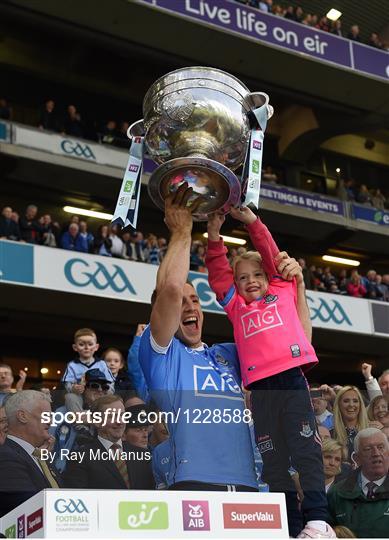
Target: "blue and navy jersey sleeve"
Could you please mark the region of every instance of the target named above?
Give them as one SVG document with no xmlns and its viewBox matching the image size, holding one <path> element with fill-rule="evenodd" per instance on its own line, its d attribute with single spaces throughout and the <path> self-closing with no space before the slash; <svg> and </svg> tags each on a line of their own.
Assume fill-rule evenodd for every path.
<svg viewBox="0 0 389 540">
<path fill-rule="evenodd" d="M 216 351 L 216 355 L 221 354 L 229 362 L 232 367 L 234 371 L 234 377 L 237 383 L 241 384 L 241 375 L 239 358 L 237 352 L 236 345 L 233 343 L 221 343 L 223 344 L 218 344 L 214 346 Z"/>
<path fill-rule="evenodd" d="M 175 354 L 176 344 L 177 341 L 174 337 L 167 351 L 163 353 L 156 352 L 153 348 L 150 341 L 151 333 L 150 325 L 148 325 L 143 333 L 141 337 L 139 353 L 139 362 L 145 377 L 146 383 L 150 391 L 155 390 L 170 390 L 176 388 L 176 384 L 178 372 L 177 368 L 178 364 L 176 360 L 180 357 Z"/>
<path fill-rule="evenodd" d="M 140 352 L 141 336 L 134 336 L 133 342 L 128 352 L 127 361 L 128 371 L 131 377 L 136 391 L 140 398 L 144 400 L 145 402 L 149 401 L 149 394 L 147 385 L 145 377 L 140 365 L 139 356 Z"/>
</svg>

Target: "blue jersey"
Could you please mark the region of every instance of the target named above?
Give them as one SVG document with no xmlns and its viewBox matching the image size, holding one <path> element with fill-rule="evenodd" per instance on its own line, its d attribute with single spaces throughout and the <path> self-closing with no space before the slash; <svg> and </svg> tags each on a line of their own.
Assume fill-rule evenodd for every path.
<svg viewBox="0 0 389 540">
<path fill-rule="evenodd" d="M 163 348 L 151 343 L 152 339 L 149 325 L 141 337 L 139 359 L 151 396 L 161 411 L 171 413 L 167 418 L 171 444 L 168 483 L 171 485 L 181 481 L 194 481 L 221 484 L 238 484 L 257 488 L 253 452 L 243 397 L 240 386 L 239 364 L 235 346 L 231 344 L 219 344 L 199 350 L 186 347 L 180 340 L 173 338 L 169 347 Z"/>
<path fill-rule="evenodd" d="M 106 362 L 101 359 L 95 359 L 94 362 L 88 365 L 82 363 L 79 359 L 75 359 L 68 363 L 64 374 L 62 378 L 62 382 L 67 383 L 80 383 L 82 378 L 88 370 L 93 369 L 98 369 L 103 372 L 105 376 L 107 381 L 112 383 L 116 380 L 108 367 Z"/>
<path fill-rule="evenodd" d="M 149 394 L 144 375 L 139 363 L 139 352 L 141 336 L 134 336 L 132 344 L 128 351 L 127 362 L 127 368 L 138 396 L 146 403 L 149 401 Z"/>
<path fill-rule="evenodd" d="M 156 485 L 156 489 L 167 489 L 169 484 L 169 475 L 171 455 L 171 448 L 170 439 L 167 439 L 153 448 L 152 453 L 152 462 L 153 472 L 155 480 Z"/>
</svg>

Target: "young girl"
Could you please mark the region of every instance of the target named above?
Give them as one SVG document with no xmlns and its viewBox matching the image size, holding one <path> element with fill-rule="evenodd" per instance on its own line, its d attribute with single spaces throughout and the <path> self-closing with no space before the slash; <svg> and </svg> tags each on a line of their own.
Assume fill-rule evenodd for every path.
<svg viewBox="0 0 389 540">
<path fill-rule="evenodd" d="M 102 358 L 106 363 L 111 372 L 114 377 L 115 381 L 115 393 L 124 396 L 128 390 L 133 390 L 133 384 L 130 375 L 127 371 L 124 358 L 122 354 L 118 349 L 114 348 L 109 348 L 102 354 Z"/>
<path fill-rule="evenodd" d="M 299 316 L 309 320 L 308 307 L 305 313 L 297 313 L 297 295 L 304 291 L 303 278 L 301 272 L 291 281 L 284 281 L 277 273 L 274 262 L 279 250 L 268 230 L 248 207 L 232 208 L 231 215 L 245 224 L 257 252 L 248 252 L 234 259 L 232 268 L 228 265 L 227 252 L 219 233 L 225 217 L 215 214 L 210 217 L 208 223 L 208 248 L 206 260 L 209 273 L 209 283 L 232 323 L 241 367 L 242 379 L 245 386 L 251 390 L 252 408 L 256 441 L 263 460 L 263 481 L 269 485 L 270 491 L 285 493 L 288 513 L 289 531 L 292 536 L 306 537 L 335 537 L 333 530 L 326 522 L 327 510 L 321 449 L 321 442 L 316 430 L 315 417 L 306 380 L 301 368 L 313 367 L 318 361 L 314 351 L 304 332 Z M 304 495 L 300 512 L 293 482 L 288 471 L 291 465 L 297 470 Z M 303 530 L 303 518 L 307 524 Z"/>
</svg>

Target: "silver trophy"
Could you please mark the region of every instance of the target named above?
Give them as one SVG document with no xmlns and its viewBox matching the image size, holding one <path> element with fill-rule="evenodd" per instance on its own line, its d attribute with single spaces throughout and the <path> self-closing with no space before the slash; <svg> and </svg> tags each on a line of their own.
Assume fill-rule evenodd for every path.
<svg viewBox="0 0 389 540">
<path fill-rule="evenodd" d="M 185 181 L 194 190 L 188 204 L 201 195 L 203 201 L 194 215 L 195 220 L 202 221 L 207 219 L 208 214 L 216 211 L 227 213 L 231 206 L 239 204 L 245 187 L 233 171 L 239 168 L 244 162 L 250 137 L 249 113 L 265 104 L 268 119 L 273 113 L 273 109 L 268 103 L 269 99 L 267 95 L 261 92 L 251 93 L 246 86 L 235 77 L 221 70 L 205 67 L 188 67 L 171 72 L 157 80 L 149 89 L 143 101 L 144 119 L 133 124 L 128 131 L 129 138 L 144 136 L 146 150 L 150 156 L 159 166 L 151 175 L 148 185 L 149 194 L 154 203 L 163 211 L 165 198 Z"/>
</svg>

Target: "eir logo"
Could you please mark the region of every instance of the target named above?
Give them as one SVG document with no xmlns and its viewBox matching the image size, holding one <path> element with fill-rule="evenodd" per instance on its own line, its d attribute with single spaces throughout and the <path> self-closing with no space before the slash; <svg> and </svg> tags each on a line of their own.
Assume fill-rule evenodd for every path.
<svg viewBox="0 0 389 540">
<path fill-rule="evenodd" d="M 244 333 L 244 337 L 248 338 L 260 332 L 282 325 L 283 323 L 279 314 L 276 304 L 270 304 L 264 311 L 254 310 L 246 314 L 241 317 Z"/>
</svg>

